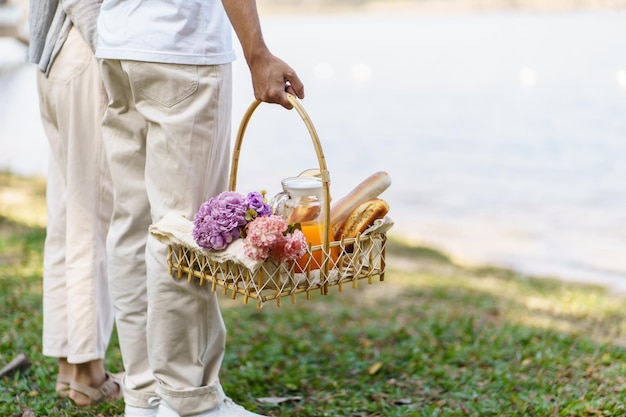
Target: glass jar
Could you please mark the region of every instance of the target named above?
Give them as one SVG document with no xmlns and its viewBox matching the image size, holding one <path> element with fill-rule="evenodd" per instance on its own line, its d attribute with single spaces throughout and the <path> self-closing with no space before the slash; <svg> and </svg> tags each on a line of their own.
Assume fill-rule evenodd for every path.
<svg viewBox="0 0 626 417">
<path fill-rule="evenodd" d="M 298 223 L 310 246 L 323 246 L 323 186 L 321 178 L 306 176 L 288 177 L 281 181 L 283 191 L 275 196 L 270 203 L 273 213 L 282 216 L 288 224 Z M 323 261 L 323 247 L 313 251 L 312 258 L 308 252 L 297 260 L 298 272 L 302 272 L 320 269 Z M 335 247 L 331 252 L 331 259 L 335 262 L 338 256 L 338 251 Z M 333 240 L 331 230 L 327 230 L 329 241 Z"/>
</svg>

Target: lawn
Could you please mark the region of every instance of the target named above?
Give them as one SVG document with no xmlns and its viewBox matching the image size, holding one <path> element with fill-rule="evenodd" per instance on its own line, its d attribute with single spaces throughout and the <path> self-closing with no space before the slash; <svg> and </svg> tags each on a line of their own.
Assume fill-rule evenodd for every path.
<svg viewBox="0 0 626 417">
<path fill-rule="evenodd" d="M 258 310 L 255 305 L 219 295 L 229 334 L 221 379 L 226 391 L 235 401 L 262 415 L 278 416 L 626 416 L 626 338 L 624 298 L 600 288 L 526 276 L 498 268 L 463 268 L 451 262 L 446 256 L 430 249 L 407 245 L 392 237 L 388 250 L 388 270 L 385 281 L 337 292 L 335 286 L 327 297 L 315 293 L 309 301 L 300 296 L 295 305 L 284 301 L 280 309 L 271 303 Z M 44 181 L 1 174 L 0 179 L 0 368 L 22 352 L 32 360 L 31 368 L 0 380 L 0 416 L 122 416 L 124 403 L 102 404 L 82 409 L 54 395 L 55 360 L 41 355 L 41 270 L 45 218 Z M 122 371 L 122 364 L 115 336 L 107 360 L 108 369 Z"/>
</svg>

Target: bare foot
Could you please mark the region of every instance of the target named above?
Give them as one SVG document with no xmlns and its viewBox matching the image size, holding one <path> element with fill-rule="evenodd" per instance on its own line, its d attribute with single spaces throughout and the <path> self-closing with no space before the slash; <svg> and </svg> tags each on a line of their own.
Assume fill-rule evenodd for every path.
<svg viewBox="0 0 626 417">
<path fill-rule="evenodd" d="M 70 392 L 70 383 L 72 379 L 74 371 L 74 365 L 68 363 L 66 358 L 59 358 L 58 363 L 58 373 L 55 387 L 55 391 L 63 398 L 68 397 Z"/>
<path fill-rule="evenodd" d="M 68 376 L 60 374 L 57 377 L 56 385 L 55 386 L 55 390 L 58 394 L 60 397 L 64 398 L 68 397 L 70 392 L 70 388 L 71 376 Z"/>
<path fill-rule="evenodd" d="M 71 389 L 68 396 L 73 400 L 76 405 L 81 407 L 86 406 L 103 401 L 113 401 L 122 398 L 121 385 L 121 381 L 109 373 L 104 374 L 104 380 L 99 385 L 93 384 L 86 385 L 73 380 L 70 384 Z"/>
</svg>

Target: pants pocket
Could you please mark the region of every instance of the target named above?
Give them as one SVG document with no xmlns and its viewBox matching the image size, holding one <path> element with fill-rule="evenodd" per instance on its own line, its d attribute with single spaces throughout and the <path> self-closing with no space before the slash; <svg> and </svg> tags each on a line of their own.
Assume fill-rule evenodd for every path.
<svg viewBox="0 0 626 417">
<path fill-rule="evenodd" d="M 169 64 L 142 62 L 135 62 L 128 67 L 128 73 L 131 85 L 135 93 L 142 98 L 154 101 L 166 107 L 172 107 L 194 94 L 198 88 L 198 74 L 196 65 Z"/>
<path fill-rule="evenodd" d="M 89 65 L 92 58 L 93 60 L 93 53 L 76 28 L 72 27 L 64 43 L 56 57 L 51 67 L 48 78 L 51 82 L 55 82 L 65 84 L 69 82 L 84 72 Z"/>
</svg>

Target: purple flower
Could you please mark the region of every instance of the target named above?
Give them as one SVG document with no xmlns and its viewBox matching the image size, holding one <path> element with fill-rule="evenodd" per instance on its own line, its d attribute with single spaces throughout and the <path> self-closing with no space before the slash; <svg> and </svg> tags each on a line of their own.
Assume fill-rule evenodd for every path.
<svg viewBox="0 0 626 417">
<path fill-rule="evenodd" d="M 239 237 L 239 229 L 243 227 L 247 223 L 245 217 L 248 204 L 244 196 L 236 192 L 226 191 L 204 202 L 194 216 L 194 222 L 193 235 L 198 245 L 206 249 L 213 250 L 220 250 L 224 249 L 235 239 Z"/>
<path fill-rule="evenodd" d="M 267 216 L 271 215 L 271 209 L 269 205 L 265 203 L 264 193 L 254 192 L 249 192 L 246 199 L 248 203 L 248 208 L 254 210 L 256 214 L 252 218 L 259 216 Z M 251 218 L 247 220 L 252 220 Z"/>
</svg>

